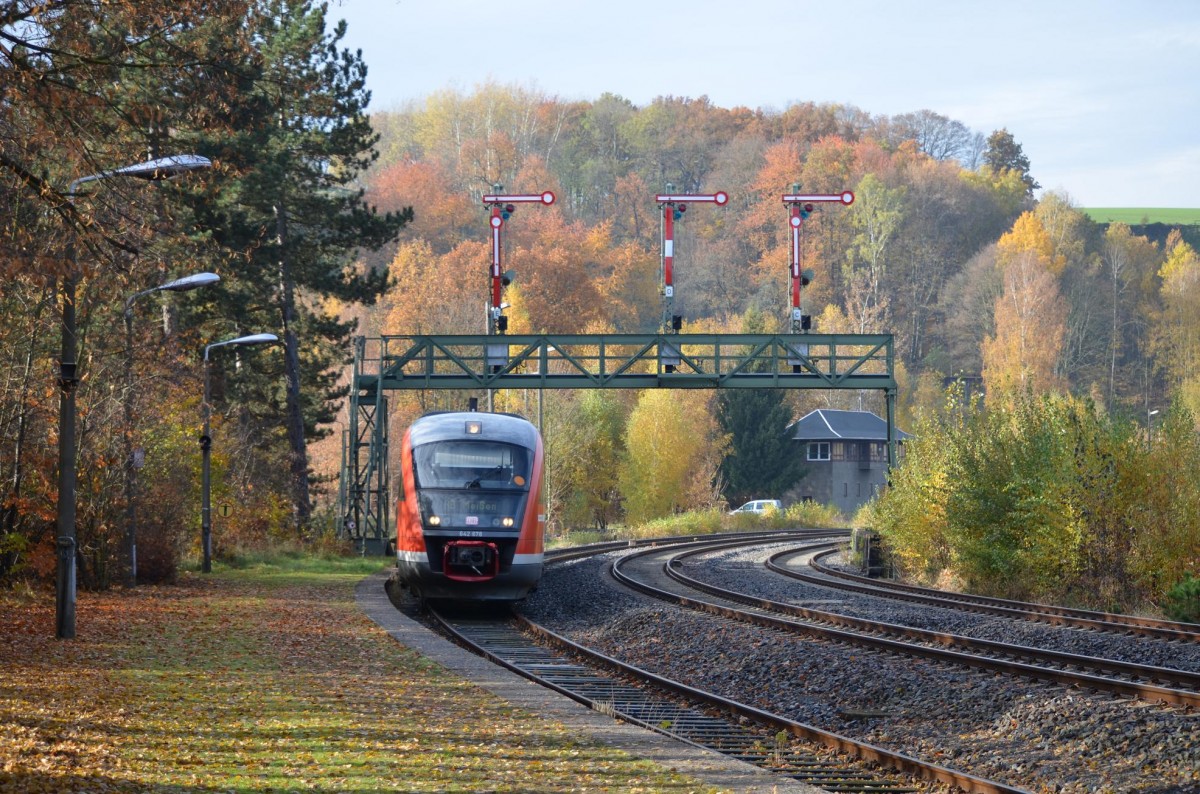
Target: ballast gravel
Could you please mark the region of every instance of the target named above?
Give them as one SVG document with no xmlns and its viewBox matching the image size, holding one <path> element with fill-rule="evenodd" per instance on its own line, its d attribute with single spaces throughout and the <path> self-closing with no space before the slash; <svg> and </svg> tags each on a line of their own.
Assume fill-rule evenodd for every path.
<svg viewBox="0 0 1200 794">
<path fill-rule="evenodd" d="M 579 642 L 643 668 L 783 716 L 982 777 L 1037 792 L 1109 792 L 1200 793 L 1200 712 L 986 672 L 953 664 L 885 653 L 823 640 L 799 637 L 678 608 L 625 589 L 607 574 L 613 555 L 549 566 L 538 589 L 521 608 L 527 617 Z M 792 580 L 765 570 L 762 562 L 775 547 L 722 553 L 688 560 L 689 576 L 770 599 L 805 604 L 813 608 L 1017 644 L 1200 671 L 1200 646 L 1046 626 L 860 595 Z"/>
</svg>

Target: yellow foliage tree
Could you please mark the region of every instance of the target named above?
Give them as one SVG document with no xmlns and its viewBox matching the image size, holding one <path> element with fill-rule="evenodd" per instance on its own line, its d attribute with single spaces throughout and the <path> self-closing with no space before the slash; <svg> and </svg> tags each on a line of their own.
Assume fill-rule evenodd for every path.
<svg viewBox="0 0 1200 794">
<path fill-rule="evenodd" d="M 1064 338 L 1067 307 L 1059 292 L 1057 280 L 1053 272 L 1054 254 L 1052 242 L 1034 213 L 1024 213 L 998 244 L 997 266 L 1002 270 L 1003 291 L 995 306 L 995 333 L 985 338 L 982 348 L 984 384 L 993 399 L 1006 400 L 1025 389 L 1039 394 L 1062 386 L 1056 370 Z"/>
<path fill-rule="evenodd" d="M 712 413 L 708 408 L 709 396 L 702 393 L 667 390 L 648 390 L 642 393 L 628 420 L 625 443 L 627 461 L 620 474 L 620 489 L 623 496 L 628 520 L 633 525 L 688 508 L 711 507 L 719 499 L 714 486 L 715 475 L 726 444 L 719 436 Z"/>
<path fill-rule="evenodd" d="M 1194 417 L 1200 417 L 1200 256 L 1176 231 L 1171 233 L 1167 243 L 1167 258 L 1159 271 L 1163 309 L 1156 319 L 1154 337 L 1161 364 L 1178 397 Z"/>
</svg>

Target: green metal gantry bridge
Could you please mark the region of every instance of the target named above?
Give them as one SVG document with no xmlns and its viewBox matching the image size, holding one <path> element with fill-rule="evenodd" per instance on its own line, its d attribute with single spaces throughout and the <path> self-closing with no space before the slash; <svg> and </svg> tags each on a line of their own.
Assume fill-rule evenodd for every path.
<svg viewBox="0 0 1200 794">
<path fill-rule="evenodd" d="M 391 532 L 388 459 L 387 391 L 397 390 L 598 389 L 606 388 L 743 389 L 765 388 L 879 390 L 885 392 L 889 468 L 896 460 L 894 348 L 892 335 L 814 334 L 668 334 L 648 334 L 389 336 L 356 338 L 349 411 L 349 427 L 344 434 L 339 506 L 343 534 L 364 550 L 382 550 Z"/>
</svg>

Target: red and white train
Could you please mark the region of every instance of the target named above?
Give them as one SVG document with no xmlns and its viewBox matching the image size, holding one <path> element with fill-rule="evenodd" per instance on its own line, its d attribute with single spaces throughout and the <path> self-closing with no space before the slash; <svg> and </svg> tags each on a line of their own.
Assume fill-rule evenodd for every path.
<svg viewBox="0 0 1200 794">
<path fill-rule="evenodd" d="M 544 554 L 544 509 L 541 503 L 544 445 L 536 426 L 515 415 L 475 412 L 430 413 L 414 422 L 403 435 L 401 450 L 402 492 L 399 499 L 396 545 L 398 582 L 419 598 L 431 600 L 517 602 L 536 588 L 542 574 Z"/>
</svg>

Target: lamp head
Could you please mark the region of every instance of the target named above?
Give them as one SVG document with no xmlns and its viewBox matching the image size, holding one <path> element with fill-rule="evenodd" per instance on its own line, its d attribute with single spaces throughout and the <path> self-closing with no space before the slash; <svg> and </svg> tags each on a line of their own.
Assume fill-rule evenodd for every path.
<svg viewBox="0 0 1200 794">
<path fill-rule="evenodd" d="M 166 291 L 187 291 L 216 283 L 220 281 L 220 276 L 214 273 L 208 272 L 204 272 L 183 277 L 159 286 L 159 290 Z"/>
<path fill-rule="evenodd" d="M 106 176 L 113 175 L 132 176 L 149 180 L 160 180 L 169 178 L 193 171 L 211 168 L 212 164 L 208 158 L 192 154 L 181 154 L 152 160 L 119 168 L 107 173 Z"/>
</svg>

